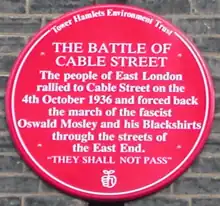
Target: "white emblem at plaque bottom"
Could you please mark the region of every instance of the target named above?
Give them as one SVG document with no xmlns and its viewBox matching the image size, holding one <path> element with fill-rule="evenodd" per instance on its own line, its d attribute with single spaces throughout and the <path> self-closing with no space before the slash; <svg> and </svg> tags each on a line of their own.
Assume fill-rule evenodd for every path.
<svg viewBox="0 0 220 206">
<path fill-rule="evenodd" d="M 113 175 L 115 172 L 115 170 L 103 170 L 103 174 L 104 174 L 101 178 L 101 180 L 103 187 L 110 188 L 112 188 L 116 185 L 117 181 L 117 177 L 114 175 Z"/>
</svg>

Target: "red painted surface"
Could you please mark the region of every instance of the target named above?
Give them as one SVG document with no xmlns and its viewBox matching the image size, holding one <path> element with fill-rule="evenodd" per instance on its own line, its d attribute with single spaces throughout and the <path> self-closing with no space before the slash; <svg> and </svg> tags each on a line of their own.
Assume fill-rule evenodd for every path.
<svg viewBox="0 0 220 206">
<path fill-rule="evenodd" d="M 183 172 L 192 162 L 201 150 L 209 134 L 214 112 L 214 94 L 212 82 L 207 67 L 197 50 L 180 31 L 163 19 L 147 11 L 132 7 L 112 5 L 104 5 L 84 8 L 65 15 L 46 26 L 33 38 L 20 55 L 12 71 L 8 85 L 6 102 L 7 106 L 7 121 L 15 144 L 24 159 L 39 176 L 58 188 L 73 195 L 77 195 L 84 198 L 103 200 L 127 200 L 150 194 L 169 184 Z M 70 110 L 77 110 L 79 116 L 72 115 Z M 113 125 L 106 125 L 110 121 Z"/>
</svg>

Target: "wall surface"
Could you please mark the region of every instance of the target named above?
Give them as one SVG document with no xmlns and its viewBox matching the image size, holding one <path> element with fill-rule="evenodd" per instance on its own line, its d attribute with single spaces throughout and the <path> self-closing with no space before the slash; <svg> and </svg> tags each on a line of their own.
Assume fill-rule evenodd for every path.
<svg viewBox="0 0 220 206">
<path fill-rule="evenodd" d="M 212 132 L 206 145 L 202 153 L 190 169 L 170 186 L 157 194 L 136 201 L 125 203 L 125 206 L 218 206 L 220 203 L 220 67 L 220 0 L 129 0 L 128 4 L 139 6 L 150 10 L 165 17 L 171 21 L 185 32 L 195 41 L 210 67 L 215 84 L 216 94 L 216 116 Z M 89 204 L 81 200 L 69 197 L 57 191 L 46 184 L 35 175 L 24 163 L 19 157 L 15 150 L 8 132 L 5 120 L 4 103 L 5 88 L 10 69 L 19 52 L 24 46 L 32 34 L 52 19 L 70 10 L 92 4 L 95 2 L 84 0 L 0 0 L 0 206 L 85 206 Z M 102 0 L 97 0 L 97 3 L 107 3 Z"/>
</svg>

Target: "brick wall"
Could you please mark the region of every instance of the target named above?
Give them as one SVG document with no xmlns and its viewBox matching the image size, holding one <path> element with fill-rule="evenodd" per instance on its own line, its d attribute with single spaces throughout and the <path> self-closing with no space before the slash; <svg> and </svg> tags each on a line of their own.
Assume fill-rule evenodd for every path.
<svg viewBox="0 0 220 206">
<path fill-rule="evenodd" d="M 193 39 L 202 52 L 210 67 L 214 79 L 216 91 L 216 117 L 211 135 L 202 153 L 187 173 L 177 180 L 172 185 L 155 195 L 131 202 L 125 204 L 125 206 L 218 206 L 220 203 L 220 112 L 220 81 L 220 0 L 129 0 L 128 4 L 136 5 L 150 10 L 167 18 L 179 27 Z M 36 176 L 24 163 L 17 154 L 13 146 L 6 126 L 4 108 L 4 92 L 8 76 L 13 63 L 19 52 L 24 46 L 32 34 L 52 19 L 67 11 L 93 3 L 93 1 L 83 0 L 0 0 L 0 206 L 87 206 L 86 202 L 66 196 L 47 185 Z M 108 1 L 97 0 L 97 3 L 106 3 Z"/>
</svg>

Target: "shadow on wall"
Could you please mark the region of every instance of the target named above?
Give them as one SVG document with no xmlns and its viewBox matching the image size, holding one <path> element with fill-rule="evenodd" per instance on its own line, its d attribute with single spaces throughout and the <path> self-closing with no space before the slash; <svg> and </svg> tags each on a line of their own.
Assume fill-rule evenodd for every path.
<svg viewBox="0 0 220 206">
<path fill-rule="evenodd" d="M 127 0 L 106 0 L 105 3 L 106 4 L 126 4 Z M 100 0 L 96 1 L 98 3 L 100 2 L 98 1 Z"/>
<path fill-rule="evenodd" d="M 123 202 L 117 203 L 112 203 L 114 202 L 108 203 L 103 202 L 105 203 L 91 202 L 90 202 L 88 206 L 114 206 L 112 205 L 117 206 L 124 206 L 124 203 Z"/>
</svg>

